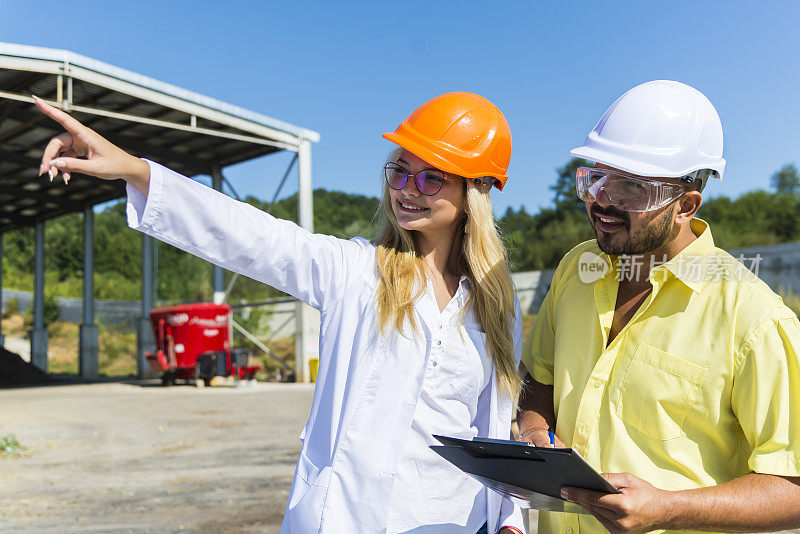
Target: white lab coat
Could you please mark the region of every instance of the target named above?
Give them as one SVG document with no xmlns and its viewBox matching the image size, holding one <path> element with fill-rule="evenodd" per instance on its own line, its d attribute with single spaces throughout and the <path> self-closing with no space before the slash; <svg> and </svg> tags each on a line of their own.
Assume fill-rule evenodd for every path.
<svg viewBox="0 0 800 534">
<path fill-rule="evenodd" d="M 379 335 L 375 324 L 374 292 L 377 284 L 375 248 L 364 239 L 345 240 L 308 232 L 291 222 L 277 219 L 247 204 L 239 202 L 150 161 L 150 188 L 147 198 L 129 185 L 127 210 L 129 226 L 232 271 L 254 278 L 288 293 L 321 311 L 318 377 L 309 418 L 301 434 L 302 445 L 281 532 L 302 534 L 316 532 L 380 533 L 386 530 L 390 494 L 404 440 L 411 424 L 429 354 L 431 336 L 430 325 L 419 324 L 419 336 Z M 477 422 L 480 436 L 508 439 L 513 405 L 507 396 L 498 394 L 494 371 L 486 389 L 480 394 Z M 487 491 L 487 515 L 490 534 L 506 524 L 523 530 L 521 513 L 511 502 L 492 491 Z M 518 302 L 515 336 L 517 364 L 521 353 L 521 322 Z M 471 313 L 464 322 L 475 321 Z M 424 359 L 408 357 L 420 354 Z"/>
</svg>

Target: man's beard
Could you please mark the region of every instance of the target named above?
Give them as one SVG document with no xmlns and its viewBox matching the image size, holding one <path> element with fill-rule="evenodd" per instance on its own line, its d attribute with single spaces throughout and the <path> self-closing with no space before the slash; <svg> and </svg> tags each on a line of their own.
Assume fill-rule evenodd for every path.
<svg viewBox="0 0 800 534">
<path fill-rule="evenodd" d="M 590 221 L 595 232 L 599 247 L 605 253 L 611 255 L 640 255 L 657 249 L 664 245 L 670 237 L 672 229 L 672 219 L 670 215 L 673 210 L 666 210 L 660 218 L 655 218 L 646 224 L 639 230 L 631 233 L 631 228 L 629 214 L 612 206 L 601 208 L 596 204 L 591 207 L 591 216 Z M 627 239 L 620 243 L 616 242 L 619 231 L 612 234 L 607 234 L 595 228 L 595 217 L 600 215 L 619 218 L 625 222 L 625 230 L 627 234 Z"/>
</svg>

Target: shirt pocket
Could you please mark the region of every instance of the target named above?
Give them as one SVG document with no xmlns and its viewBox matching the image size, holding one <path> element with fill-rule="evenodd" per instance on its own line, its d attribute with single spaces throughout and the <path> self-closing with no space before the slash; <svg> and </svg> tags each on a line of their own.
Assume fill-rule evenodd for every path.
<svg viewBox="0 0 800 534">
<path fill-rule="evenodd" d="M 308 456 L 305 452 L 305 448 L 301 448 L 296 472 L 296 476 L 300 477 L 303 481 L 312 486 L 327 486 L 330 473 L 330 466 L 318 467 Z"/>
<path fill-rule="evenodd" d="M 616 415 L 621 418 L 626 427 L 631 427 L 651 438 L 662 440 L 674 439 L 683 436 L 683 427 L 688 415 L 695 406 L 708 370 L 707 368 L 642 342 L 623 372 L 619 387 L 612 390 L 612 407 Z"/>
</svg>

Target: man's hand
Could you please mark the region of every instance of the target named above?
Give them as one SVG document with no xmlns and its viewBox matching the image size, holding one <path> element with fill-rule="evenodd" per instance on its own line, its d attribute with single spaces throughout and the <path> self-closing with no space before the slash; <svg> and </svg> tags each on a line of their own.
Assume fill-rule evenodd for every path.
<svg viewBox="0 0 800 534">
<path fill-rule="evenodd" d="M 562 487 L 562 498 L 580 505 L 595 517 L 613 534 L 619 533 L 632 534 L 668 527 L 671 509 L 670 502 L 670 492 L 656 488 L 647 482 L 633 475 L 626 473 L 602 474 L 606 480 L 619 490 L 620 494 L 610 494 L 574 487 Z"/>
<path fill-rule="evenodd" d="M 520 441 L 527 442 L 537 447 L 554 448 L 565 448 L 564 444 L 558 437 L 554 435 L 554 442 L 552 445 L 550 441 L 549 429 L 542 427 L 536 427 L 520 432 Z"/>
</svg>

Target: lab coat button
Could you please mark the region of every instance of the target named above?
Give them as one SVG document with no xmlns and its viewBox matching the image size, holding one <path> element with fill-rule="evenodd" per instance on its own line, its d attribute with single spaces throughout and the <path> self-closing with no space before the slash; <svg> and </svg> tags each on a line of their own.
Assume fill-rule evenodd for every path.
<svg viewBox="0 0 800 534">
<path fill-rule="evenodd" d="M 439 346 L 443 343 L 442 342 L 441 340 L 437 340 L 436 343 L 437 346 Z"/>
<path fill-rule="evenodd" d="M 435 368 L 438 364 L 438 362 L 437 361 L 433 361 L 432 364 Z"/>
</svg>

